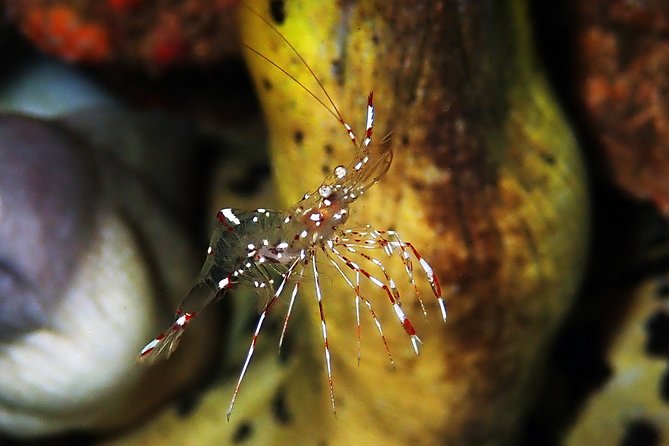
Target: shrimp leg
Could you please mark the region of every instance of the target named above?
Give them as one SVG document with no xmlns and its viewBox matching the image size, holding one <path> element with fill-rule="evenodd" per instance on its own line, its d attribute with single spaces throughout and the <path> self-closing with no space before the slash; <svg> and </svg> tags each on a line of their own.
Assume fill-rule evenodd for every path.
<svg viewBox="0 0 669 446">
<path fill-rule="evenodd" d="M 226 286 L 221 287 L 221 291 L 217 292 L 213 292 L 205 283 L 201 282 L 193 287 L 186 296 L 176 311 L 174 321 L 170 327 L 147 344 L 141 351 L 139 357 L 139 361 L 151 363 L 160 359 L 167 359 L 175 351 L 178 346 L 183 333 L 193 318 L 206 306 L 215 299 Z"/>
</svg>

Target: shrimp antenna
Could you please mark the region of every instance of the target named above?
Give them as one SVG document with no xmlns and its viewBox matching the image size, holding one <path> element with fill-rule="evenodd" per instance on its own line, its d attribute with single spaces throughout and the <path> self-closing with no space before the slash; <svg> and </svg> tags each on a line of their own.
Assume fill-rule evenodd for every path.
<svg viewBox="0 0 669 446">
<path fill-rule="evenodd" d="M 331 114 L 338 120 L 343 123 L 343 120 L 339 114 L 338 110 L 335 106 L 334 111 L 322 100 L 314 93 L 310 90 L 303 84 L 293 75 L 282 67 L 257 50 L 245 43 L 242 45 L 272 65 L 294 81 L 304 90 L 327 110 Z M 314 75 L 315 79 L 319 84 L 322 87 L 321 81 Z M 331 98 L 328 102 L 332 102 Z M 309 68 L 310 72 L 312 70 Z"/>
<path fill-rule="evenodd" d="M 246 3 L 243 5 L 267 25 L 272 31 L 278 35 L 281 39 L 299 59 L 306 68 L 317 83 L 319 87 L 324 94 L 332 108 L 329 106 L 312 91 L 302 83 L 292 74 L 265 55 L 245 43 L 241 43 L 245 47 L 272 65 L 298 84 L 304 90 L 334 116 L 344 127 L 352 141 L 357 146 L 356 140 L 351 128 L 345 121 L 332 98 L 327 91 L 321 80 L 316 74 L 304 58 L 289 40 L 266 18 L 259 13 Z"/>
</svg>

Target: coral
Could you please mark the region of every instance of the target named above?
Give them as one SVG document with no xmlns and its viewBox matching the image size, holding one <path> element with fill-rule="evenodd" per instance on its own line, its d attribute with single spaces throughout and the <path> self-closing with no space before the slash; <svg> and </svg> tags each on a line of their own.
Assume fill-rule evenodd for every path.
<svg viewBox="0 0 669 446">
<path fill-rule="evenodd" d="M 212 2 L 195 0 L 154 2 L 135 0 L 109 0 L 97 2 L 84 2 L 76 0 L 7 0 L 7 8 L 25 36 L 43 51 L 68 61 L 96 64 L 113 62 L 125 66 L 141 66 L 153 73 L 159 72 L 172 67 L 193 64 L 202 65 L 216 63 L 236 48 L 234 9 L 238 0 Z"/>
<path fill-rule="evenodd" d="M 111 56 L 111 50 L 110 37 L 106 29 L 101 24 L 83 19 L 76 10 L 63 5 L 55 5 L 51 7 L 27 9 L 24 21 L 21 28 L 25 35 L 36 43 L 43 51 L 60 56 L 66 61 L 99 62 L 106 60 Z"/>
<path fill-rule="evenodd" d="M 575 37 L 576 45 L 575 57 L 576 101 L 581 105 L 591 133 L 604 152 L 614 180 L 618 186 L 637 199 L 652 202 L 665 216 L 669 216 L 669 187 L 665 179 L 669 173 L 669 112 L 667 92 L 669 84 L 669 44 L 666 35 L 669 25 L 669 9 L 665 1 L 619 2 L 596 1 L 592 2 L 575 2 L 574 9 L 577 14 L 574 20 L 579 24 Z"/>
</svg>

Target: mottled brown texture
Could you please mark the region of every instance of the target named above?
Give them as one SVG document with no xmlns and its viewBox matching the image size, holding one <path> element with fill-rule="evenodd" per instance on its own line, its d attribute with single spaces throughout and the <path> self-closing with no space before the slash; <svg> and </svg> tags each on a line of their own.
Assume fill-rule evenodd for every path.
<svg viewBox="0 0 669 446">
<path fill-rule="evenodd" d="M 500 239 L 496 225 L 488 211 L 497 199 L 494 187 L 497 177 L 497 160 L 487 150 L 484 129 L 499 120 L 506 105 L 501 86 L 485 82 L 488 76 L 485 67 L 492 56 L 499 57 L 496 48 L 485 47 L 484 42 L 493 28 L 481 14 L 480 8 L 492 8 L 488 5 L 463 3 L 463 10 L 459 12 L 438 2 L 428 2 L 419 7 L 399 2 L 385 10 L 380 6 L 381 13 L 392 26 L 392 32 L 385 36 L 387 54 L 382 55 L 387 75 L 393 80 L 397 94 L 392 102 L 393 112 L 387 126 L 413 132 L 407 123 L 422 127 L 423 131 L 407 141 L 407 147 L 397 150 L 411 150 L 415 155 L 429 157 L 437 168 L 449 174 L 443 181 L 427 186 L 424 194 L 432 198 L 426 204 L 427 218 L 439 227 L 455 229 L 464 244 L 464 251 L 455 257 L 448 271 L 442 271 L 442 276 L 449 282 L 457 282 L 463 287 L 476 277 L 489 274 L 498 267 Z M 430 60 L 429 66 L 417 62 L 422 60 Z"/>
<path fill-rule="evenodd" d="M 582 106 L 592 134 L 603 150 L 614 180 L 627 193 L 640 200 L 652 202 L 665 216 L 669 216 L 669 88 L 669 3 L 660 0 L 632 2 L 599 0 L 592 2 L 574 2 L 573 7 L 577 14 L 575 21 L 580 24 L 575 41 L 577 100 Z"/>
</svg>

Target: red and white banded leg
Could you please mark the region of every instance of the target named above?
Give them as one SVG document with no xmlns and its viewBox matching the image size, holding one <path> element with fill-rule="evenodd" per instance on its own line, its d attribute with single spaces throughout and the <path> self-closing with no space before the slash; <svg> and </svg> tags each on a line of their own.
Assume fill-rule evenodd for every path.
<svg viewBox="0 0 669 446">
<path fill-rule="evenodd" d="M 422 343 L 409 319 L 405 314 L 401 307 L 400 303 L 394 297 L 389 286 L 371 274 L 337 250 L 333 243 L 329 243 L 330 251 L 336 255 L 349 269 L 360 273 L 373 283 L 377 287 L 385 291 L 392 305 L 398 319 L 400 323 L 409 337 L 413 348 L 416 354 L 419 354 L 419 348 Z"/>
<path fill-rule="evenodd" d="M 353 254 L 355 254 L 372 263 L 380 269 L 386 280 L 386 282 L 390 288 L 393 295 L 396 301 L 401 304 L 401 300 L 399 292 L 396 286 L 394 281 L 387 272 L 382 262 L 376 258 L 372 257 L 367 254 L 363 252 L 358 251 L 356 246 L 351 244 L 340 244 L 348 251 Z"/>
<path fill-rule="evenodd" d="M 360 336 L 361 332 L 360 325 L 359 302 L 361 299 L 367 307 L 373 319 L 383 343 L 391 364 L 394 369 L 395 365 L 393 357 L 383 331 L 381 323 L 374 310 L 370 301 L 360 294 L 360 273 L 355 270 L 356 278 L 355 286 L 344 272 L 336 261 L 325 251 L 329 261 L 337 270 L 355 294 L 356 312 L 356 326 L 357 348 L 358 365 L 359 366 L 361 354 L 360 355 L 361 345 Z"/>
<path fill-rule="evenodd" d="M 447 311 L 445 301 L 443 297 L 442 290 L 439 281 L 432 268 L 428 263 L 420 254 L 412 243 L 402 241 L 398 234 L 394 231 L 377 231 L 381 234 L 386 234 L 391 237 L 395 238 L 395 241 L 388 241 L 394 247 L 398 247 L 401 249 L 408 247 L 419 262 L 425 274 L 432 289 L 433 293 L 439 304 L 444 323 L 447 319 Z"/>
<path fill-rule="evenodd" d="M 342 245 L 347 247 L 351 246 L 359 248 L 372 249 L 382 249 L 390 258 L 396 254 L 395 248 L 398 248 L 400 252 L 400 257 L 402 261 L 408 278 L 414 290 L 414 294 L 419 302 L 422 311 L 425 317 L 427 317 L 427 311 L 415 280 L 413 264 L 409 250 L 402 244 L 396 245 L 389 240 L 379 231 L 367 226 L 365 230 L 351 230 L 345 231 L 345 235 L 341 239 Z"/>
<path fill-rule="evenodd" d="M 142 362 L 146 362 L 150 363 L 160 359 L 166 359 L 175 351 L 185 330 L 193 319 L 211 302 L 216 299 L 216 296 L 223 290 L 233 285 L 229 278 L 225 278 L 219 283 L 220 287 L 219 293 L 213 292 L 207 285 L 202 282 L 193 287 L 184 299 L 176 311 L 174 321 L 170 327 L 144 346 L 140 352 L 138 359 Z"/>
<path fill-rule="evenodd" d="M 328 342 L 327 327 L 325 314 L 322 301 L 322 292 L 320 284 L 319 275 L 317 264 L 315 257 L 315 255 L 312 255 L 312 264 L 315 286 L 317 300 L 319 307 L 323 340 L 325 359 L 327 371 L 330 394 L 332 408 L 336 417 L 336 408 L 334 394 L 334 389 L 332 376 L 331 355 Z"/>
<path fill-rule="evenodd" d="M 163 357 L 168 358 L 175 351 L 179 344 L 182 334 L 192 319 L 195 317 L 196 313 L 183 312 L 180 308 L 176 313 L 175 320 L 169 329 L 160 334 L 146 345 L 141 351 L 138 359 L 143 362 L 153 362 Z"/>
<path fill-rule="evenodd" d="M 279 353 L 282 347 L 286 332 L 289 319 L 291 315 L 292 311 L 301 282 L 299 280 L 296 281 L 292 291 L 289 306 L 283 323 L 282 330 L 280 335 L 279 344 Z M 302 277 L 304 272 L 304 264 L 298 276 Z"/>
<path fill-rule="evenodd" d="M 286 284 L 289 280 L 295 268 L 301 261 L 301 258 L 292 264 L 286 272 L 282 274 L 282 281 L 270 299 L 265 305 L 260 315 L 250 344 L 249 349 L 233 393 L 226 415 L 227 420 L 229 421 L 237 397 L 244 378 L 253 355 L 261 329 L 270 309 L 280 296 Z"/>
</svg>

